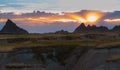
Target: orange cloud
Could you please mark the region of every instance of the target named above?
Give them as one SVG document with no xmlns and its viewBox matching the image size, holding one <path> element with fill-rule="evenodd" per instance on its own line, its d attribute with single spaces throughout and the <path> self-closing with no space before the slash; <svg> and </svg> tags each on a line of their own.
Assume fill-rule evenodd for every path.
<svg viewBox="0 0 120 70">
<path fill-rule="evenodd" d="M 1 17 L 0 22 L 1 23 L 2 23 L 6 21 L 6 19 L 2 19 Z"/>
<path fill-rule="evenodd" d="M 60 22 L 75 22 L 77 20 L 68 18 L 60 17 L 52 16 L 50 17 L 30 17 L 26 18 L 28 17 L 24 18 L 15 18 L 11 19 L 17 22 L 18 21 L 26 21 L 34 23 L 47 23 Z"/>
<path fill-rule="evenodd" d="M 120 22 L 120 18 L 115 18 L 117 19 L 106 19 L 103 21 L 111 23 L 112 22 Z"/>
<path fill-rule="evenodd" d="M 66 15 L 70 17 L 70 18 L 75 20 L 79 23 L 84 22 L 85 24 L 86 20 L 84 18 L 79 15 L 75 14 L 68 14 Z"/>
<path fill-rule="evenodd" d="M 49 14 L 44 16 L 45 15 L 41 16 L 38 16 L 40 15 L 34 16 L 35 15 L 31 16 L 27 16 L 19 15 L 19 13 L 15 13 L 17 14 L 17 17 L 13 17 L 11 18 L 14 22 L 19 23 L 17 22 L 24 23 L 24 25 L 35 26 L 41 25 L 48 24 L 56 22 L 71 22 L 82 23 L 91 24 L 95 24 L 98 20 L 99 22 L 99 19 L 104 15 L 102 13 L 98 12 L 90 12 L 89 11 L 85 12 L 86 13 L 79 15 L 81 14 L 73 13 L 63 13 L 62 15 L 58 14 L 50 15 Z M 0 22 L 4 22 L 7 20 L 5 19 L 1 19 Z"/>
</svg>

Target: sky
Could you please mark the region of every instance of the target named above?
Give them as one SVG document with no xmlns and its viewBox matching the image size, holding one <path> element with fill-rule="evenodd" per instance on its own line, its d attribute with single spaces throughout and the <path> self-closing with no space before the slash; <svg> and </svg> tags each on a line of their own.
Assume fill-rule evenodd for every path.
<svg viewBox="0 0 120 70">
<path fill-rule="evenodd" d="M 71 11 L 79 11 L 84 9 L 91 10 L 97 10 L 106 11 L 110 11 L 119 10 L 120 8 L 120 0 L 1 0 L 0 3 L 0 7 L 1 11 L 6 12 L 10 11 L 19 12 L 29 12 L 35 10 L 47 11 L 52 12 L 63 12 L 68 11 L 66 12 Z"/>
<path fill-rule="evenodd" d="M 7 19 L 11 19 L 14 22 L 19 26 L 22 28 L 26 29 L 28 32 L 33 33 L 41 33 L 54 32 L 62 29 L 67 31 L 72 32 L 82 23 L 85 23 L 86 25 L 90 25 L 105 26 L 109 28 L 113 28 L 116 25 L 120 25 L 120 10 L 119 12 L 120 6 L 120 0 L 1 0 L 0 3 L 0 29 L 4 26 Z"/>
</svg>

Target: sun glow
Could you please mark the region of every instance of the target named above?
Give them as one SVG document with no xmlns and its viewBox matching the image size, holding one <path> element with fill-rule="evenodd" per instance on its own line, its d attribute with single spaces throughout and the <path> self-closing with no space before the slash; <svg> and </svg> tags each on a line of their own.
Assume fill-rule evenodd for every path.
<svg viewBox="0 0 120 70">
<path fill-rule="evenodd" d="M 86 12 L 85 18 L 87 22 L 93 23 L 97 23 L 104 15 L 104 13 L 98 12 Z"/>
<path fill-rule="evenodd" d="M 98 19 L 99 18 L 95 15 L 91 15 L 93 14 L 87 16 L 87 21 L 90 22 L 96 22 Z"/>
<path fill-rule="evenodd" d="M 90 16 L 88 16 L 87 20 L 90 22 L 95 22 L 98 18 L 96 16 L 92 15 Z"/>
</svg>

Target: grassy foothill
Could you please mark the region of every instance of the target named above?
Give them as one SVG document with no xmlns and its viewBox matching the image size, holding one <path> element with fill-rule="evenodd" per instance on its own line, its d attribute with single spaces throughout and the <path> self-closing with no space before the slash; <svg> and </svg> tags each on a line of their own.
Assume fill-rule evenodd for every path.
<svg viewBox="0 0 120 70">
<path fill-rule="evenodd" d="M 104 46 L 109 44 L 112 45 L 117 44 L 115 43 L 119 44 L 120 42 L 120 34 L 116 33 L 90 33 L 92 34 L 88 33 L 78 34 L 74 34 L 70 33 L 72 34 L 28 34 L 18 35 L 10 34 L 12 35 L 7 34 L 3 35 L 0 35 L 0 39 L 1 41 L 3 40 L 8 41 L 4 43 L 1 42 L 0 45 L 0 50 L 3 51 L 7 51 L 11 50 L 15 48 L 24 48 L 28 47 L 26 48 L 37 47 L 83 47 L 81 46 L 88 47 L 104 47 Z"/>
</svg>

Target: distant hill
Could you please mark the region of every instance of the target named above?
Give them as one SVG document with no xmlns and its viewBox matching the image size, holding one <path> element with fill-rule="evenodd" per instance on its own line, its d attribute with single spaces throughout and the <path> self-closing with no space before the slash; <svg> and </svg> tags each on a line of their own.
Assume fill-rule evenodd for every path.
<svg viewBox="0 0 120 70">
<path fill-rule="evenodd" d="M 65 34 L 70 33 L 68 31 L 60 30 L 61 31 L 57 31 L 54 33 L 59 34 Z"/>
<path fill-rule="evenodd" d="M 91 25 L 86 26 L 84 25 L 86 24 L 82 23 L 74 30 L 74 33 L 85 33 L 89 32 L 87 33 L 96 32 L 120 32 L 120 24 L 119 26 L 115 26 L 114 28 L 110 30 L 106 27 L 105 26 L 101 26 L 97 27 L 96 25 L 89 26 Z"/>
<path fill-rule="evenodd" d="M 25 30 L 19 27 L 13 22 L 9 19 L 8 19 L 5 25 L 0 32 L 0 33 L 7 34 L 27 34 L 29 33 Z"/>
</svg>

